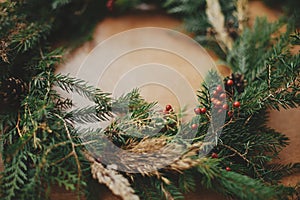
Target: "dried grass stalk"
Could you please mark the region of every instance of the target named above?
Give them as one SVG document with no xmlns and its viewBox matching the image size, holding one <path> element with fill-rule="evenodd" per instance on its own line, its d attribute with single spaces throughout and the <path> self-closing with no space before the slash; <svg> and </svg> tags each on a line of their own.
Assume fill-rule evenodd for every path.
<svg viewBox="0 0 300 200">
<path fill-rule="evenodd" d="M 174 200 L 174 199 L 170 193 L 170 191 L 169 193 L 167 189 L 164 189 L 166 188 L 162 185 L 164 184 L 161 184 L 161 187 L 166 199 L 169 200 Z"/>
<path fill-rule="evenodd" d="M 198 165 L 201 160 L 198 158 L 199 159 L 191 158 L 197 156 L 202 145 L 202 142 L 199 142 L 194 144 L 189 147 L 185 154 L 183 154 L 179 157 L 172 163 L 168 166 L 167 167 L 166 169 L 174 171 L 182 172 L 183 171 L 191 168 Z"/>
<path fill-rule="evenodd" d="M 129 181 L 122 175 L 115 171 L 114 166 L 109 166 L 106 168 L 100 163 L 94 161 L 91 165 L 91 172 L 93 176 L 93 178 L 98 180 L 100 184 L 101 183 L 105 184 L 114 194 L 119 196 L 124 200 L 139 200 L 138 196 L 134 194 L 134 190 L 130 185 Z"/>
<path fill-rule="evenodd" d="M 233 41 L 232 39 L 227 32 L 225 26 L 225 18 L 221 10 L 221 7 L 218 0 L 206 0 L 207 5 L 206 12 L 208 18 L 210 23 L 214 28 L 216 32 L 216 38 L 219 42 L 220 47 L 222 48 L 224 52 L 226 52 L 226 48 L 230 50 L 231 50 L 233 45 Z"/>
<path fill-rule="evenodd" d="M 159 177 L 158 169 L 159 170 L 166 167 L 175 160 L 183 154 L 186 150 L 184 145 L 180 145 L 174 142 L 169 142 L 166 137 L 162 137 L 158 138 L 145 138 L 139 142 L 134 142 L 128 145 L 126 151 L 121 152 L 118 156 L 118 164 L 119 170 L 130 172 L 140 173 L 144 175 L 150 176 L 155 175 Z"/>
<path fill-rule="evenodd" d="M 132 147 L 126 151 L 126 155 L 119 157 L 119 163 L 120 170 L 130 171 L 133 170 L 137 170 L 136 172 L 149 176 L 155 175 L 158 177 L 160 177 L 158 170 L 162 169 L 167 170 L 181 172 L 184 170 L 189 169 L 195 166 L 199 163 L 199 159 L 191 158 L 197 155 L 202 145 L 201 142 L 191 145 L 173 142 L 169 142 L 165 137 L 158 138 L 148 138 L 144 139 L 138 143 L 134 142 L 128 146 Z"/>
<path fill-rule="evenodd" d="M 239 32 L 241 33 L 247 25 L 248 19 L 248 0 L 238 0 L 237 3 L 237 10 L 236 14 L 235 14 L 238 20 L 239 24 Z"/>
<path fill-rule="evenodd" d="M 137 173 L 148 176 L 156 176 L 169 185 L 170 181 L 162 176 L 159 171 L 161 170 L 168 171 L 173 171 L 181 173 L 183 171 L 198 165 L 202 161 L 197 156 L 202 146 L 202 141 L 194 144 L 186 144 L 175 142 L 171 142 L 169 138 L 165 137 L 158 138 L 145 138 L 139 142 L 133 141 L 129 144 L 127 146 L 126 150 L 122 150 L 119 152 L 106 155 L 102 155 L 104 159 L 105 157 L 109 158 L 109 164 L 107 159 L 104 163 L 108 165 L 106 168 L 101 164 L 97 162 L 94 158 L 87 154 L 86 156 L 88 160 L 92 162 L 92 175 L 101 183 L 105 184 L 116 194 L 122 196 L 130 194 L 134 196 L 133 191 L 130 187 L 126 178 L 116 172 L 118 170 L 125 172 L 130 176 L 130 174 Z"/>
</svg>

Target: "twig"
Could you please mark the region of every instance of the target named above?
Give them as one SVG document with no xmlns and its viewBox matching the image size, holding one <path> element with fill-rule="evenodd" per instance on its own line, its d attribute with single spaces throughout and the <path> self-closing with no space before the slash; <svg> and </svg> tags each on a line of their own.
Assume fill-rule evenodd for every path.
<svg viewBox="0 0 300 200">
<path fill-rule="evenodd" d="M 17 131 L 20 137 L 22 137 L 22 133 L 19 126 L 20 120 L 20 112 L 18 112 L 18 116 L 16 126 Z"/>
<path fill-rule="evenodd" d="M 65 160 L 73 155 L 73 152 L 70 152 L 68 155 L 56 161 L 51 163 L 51 165 L 55 165 Z"/>
<path fill-rule="evenodd" d="M 37 124 L 32 118 L 32 114 L 28 105 L 27 103 L 25 107 L 28 112 L 30 120 L 33 126 L 34 126 L 33 131 L 33 139 L 34 147 L 37 148 L 37 146 L 41 146 L 37 144 L 37 141 L 36 132 L 38 128 Z"/>
<path fill-rule="evenodd" d="M 258 171 L 254 163 L 253 163 L 248 159 L 244 156 L 247 154 L 242 155 L 244 154 L 242 154 L 238 151 L 232 147 L 225 144 L 220 144 L 220 145 L 225 147 L 226 148 L 232 151 L 242 158 L 243 160 L 252 165 L 255 172 L 259 178 L 263 181 L 264 181 L 261 175 Z"/>
<path fill-rule="evenodd" d="M 269 64 L 267 65 L 268 71 L 268 84 L 269 94 L 271 94 L 271 65 Z"/>
<path fill-rule="evenodd" d="M 54 115 L 58 117 L 63 123 L 67 134 L 67 136 L 70 142 L 72 150 L 71 154 L 74 156 L 77 167 L 78 172 L 78 176 L 77 191 L 79 191 L 80 187 L 80 180 L 82 175 L 80 163 L 78 155 L 77 155 L 75 147 L 76 147 L 76 146 L 73 141 L 67 125 L 65 120 L 62 117 L 55 113 Z"/>
</svg>

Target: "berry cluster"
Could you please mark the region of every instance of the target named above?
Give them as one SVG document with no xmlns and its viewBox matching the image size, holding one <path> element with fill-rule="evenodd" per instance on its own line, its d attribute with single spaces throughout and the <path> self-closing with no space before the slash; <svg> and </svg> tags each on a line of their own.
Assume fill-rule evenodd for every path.
<svg viewBox="0 0 300 200">
<path fill-rule="evenodd" d="M 231 96 L 226 90 L 225 91 L 221 85 L 218 85 L 213 92 L 212 95 L 211 101 L 215 109 L 218 109 L 218 113 L 220 113 L 224 111 L 227 111 L 227 115 L 230 117 L 232 117 L 234 112 L 234 110 L 229 108 L 240 108 L 241 104 L 239 101 L 234 101 L 234 103 L 230 97 L 229 101 L 233 104 L 232 105 L 231 107 L 226 101 L 226 97 L 228 96 L 231 97 Z M 226 87 L 229 87 L 233 85 L 233 80 L 231 80 L 229 79 L 226 84 Z"/>
<path fill-rule="evenodd" d="M 201 115 L 202 113 L 202 115 L 206 114 L 207 110 L 205 107 L 199 108 L 201 107 L 196 107 L 194 110 L 195 114 L 197 115 Z M 197 130 L 198 128 L 198 124 L 192 124 L 191 127 L 192 130 Z"/>
<path fill-rule="evenodd" d="M 214 108 L 219 110 L 217 111 L 220 113 L 224 110 L 228 110 L 229 108 L 228 104 L 226 102 L 226 98 L 227 96 L 221 85 L 218 85 L 214 91 L 213 90 L 211 101 L 213 105 Z"/>
<path fill-rule="evenodd" d="M 207 110 L 206 109 L 205 107 L 201 108 L 198 107 L 194 109 L 195 114 L 200 115 L 201 114 L 205 114 Z"/>
</svg>

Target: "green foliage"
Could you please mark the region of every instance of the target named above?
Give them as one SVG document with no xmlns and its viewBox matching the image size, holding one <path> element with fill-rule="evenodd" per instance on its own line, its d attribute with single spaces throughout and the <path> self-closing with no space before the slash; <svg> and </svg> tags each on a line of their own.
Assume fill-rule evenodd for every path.
<svg viewBox="0 0 300 200">
<path fill-rule="evenodd" d="M 167 184 L 158 179 L 152 177 L 148 178 L 139 179 L 134 183 L 139 195 L 144 199 L 159 200 L 166 200 L 171 198 L 176 199 L 184 199 L 184 198 L 179 188 L 178 188 L 173 184 Z"/>
<path fill-rule="evenodd" d="M 10 199 L 16 196 L 18 193 L 25 185 L 28 179 L 30 179 L 27 174 L 28 168 L 25 162 L 27 161 L 27 156 L 25 153 L 20 155 L 20 154 L 13 157 L 10 165 L 4 167 L 6 168 L 5 172 L 1 175 L 4 177 L 1 181 L 2 181 L 2 186 L 1 190 L 6 192 L 2 196 L 3 199 Z"/>
<path fill-rule="evenodd" d="M 77 186 L 84 186 L 84 182 L 79 175 L 81 172 L 81 165 L 78 160 L 83 156 L 77 153 L 77 149 L 80 145 L 79 141 L 71 129 L 72 125 L 63 120 L 63 110 L 57 109 L 55 99 L 59 96 L 53 88 L 54 84 L 57 80 L 52 65 L 57 59 L 56 55 L 59 51 L 44 53 L 43 59 L 38 63 L 37 70 L 41 72 L 35 76 L 29 84 L 30 86 L 29 92 L 23 101 L 22 105 L 17 114 L 10 113 L 5 117 L 1 117 L 1 131 L 3 135 L 2 142 L 4 146 L 2 154 L 3 156 L 5 169 L 3 175 L 2 183 L 0 192 L 3 199 L 46 199 L 47 188 L 52 183 L 56 183 L 70 190 L 75 190 Z M 29 194 L 35 194 L 31 197 Z"/>
<path fill-rule="evenodd" d="M 163 5 L 167 10 L 168 13 L 175 14 L 180 16 L 184 16 L 183 21 L 184 19 L 185 28 L 189 31 L 196 34 L 204 34 L 206 33 L 206 29 L 210 26 L 207 20 L 206 14 L 205 13 L 206 1 L 204 0 L 199 1 L 189 0 L 185 1 L 167 0 Z"/>
<path fill-rule="evenodd" d="M 75 32 L 74 39 L 81 35 L 87 35 L 87 31 L 106 13 L 105 6 L 106 1 L 54 0 L 45 2 L 33 0 L 12 2 L 8 1 L 0 4 L 0 58 L 0 81 L 7 77 L 18 76 L 28 83 L 29 89 L 20 106 L 14 112 L 0 113 L 1 142 L 3 147 L 1 151 L 5 168 L 1 175 L 0 199 L 48 199 L 51 186 L 56 184 L 68 190 L 76 191 L 79 197 L 83 189 L 89 198 L 94 191 L 89 191 L 98 185 L 91 178 L 89 164 L 83 154 L 85 148 L 94 148 L 95 152 L 101 152 L 104 146 L 98 141 L 105 137 L 123 149 L 145 138 L 165 136 L 169 141 L 175 140 L 183 144 L 191 143 L 191 139 L 184 138 L 193 134 L 192 144 L 202 141 L 209 134 L 220 136 L 207 139 L 201 148 L 205 154 L 213 145 L 217 144 L 212 151 L 218 153 L 220 159 L 192 156 L 188 158 L 199 161 L 197 165 L 181 171 L 161 168 L 158 172 L 159 176 L 144 176 L 140 174 L 123 174 L 131 181 L 132 185 L 143 199 L 183 199 L 183 193 L 194 191 L 197 185 L 216 191 L 231 198 L 240 199 L 286 199 L 295 193 L 294 188 L 280 186 L 279 182 L 284 176 L 299 172 L 299 162 L 287 165 L 273 164 L 280 152 L 289 142 L 287 137 L 267 126 L 268 109 L 294 108 L 300 106 L 299 86 L 300 54 L 292 54 L 289 49 L 300 42 L 299 32 L 294 32 L 293 23 L 289 22 L 286 33 L 280 35 L 277 30 L 282 26 L 284 21 L 269 23 L 264 19 L 257 19 L 252 29 L 246 28 L 242 34 L 236 38 L 232 50 L 223 53 L 214 37 L 208 37 L 208 29 L 212 27 L 209 23 L 205 13 L 206 1 L 178 0 L 157 1 L 170 13 L 183 19 L 187 30 L 194 33 L 196 39 L 216 50 L 231 68 L 233 72 L 243 73 L 248 82 L 245 91 L 228 97 L 229 110 L 234 112 L 233 118 L 225 113 L 224 124 L 217 123 L 223 118 L 214 111 L 211 99 L 217 86 L 223 83 L 223 78 L 215 72 L 210 72 L 198 94 L 199 106 L 207 109 L 206 115 L 197 115 L 190 122 L 182 123 L 180 114 L 173 112 L 166 114 L 156 111 L 156 102 L 148 103 L 142 98 L 137 89 L 117 99 L 112 99 L 111 95 L 89 85 L 84 81 L 64 75 L 54 73 L 56 65 L 62 61 L 63 49 L 53 49 L 57 41 L 67 43 L 65 39 Z M 76 93 L 90 101 L 93 105 L 84 108 L 71 110 L 74 102 L 70 99 L 64 97 L 56 91 L 57 86 L 66 93 Z M 235 17 L 236 1 L 221 0 L 220 4 L 226 21 L 224 27 L 231 21 L 237 26 Z M 110 120 L 114 114 L 118 114 L 107 128 L 94 130 L 76 128 L 75 123 L 86 124 Z M 125 11 L 143 1 L 116 0 L 115 4 L 118 11 Z M 199 125 L 198 130 L 191 131 L 190 126 L 193 122 Z M 232 108 L 233 101 L 241 102 L 241 108 Z M 231 172 L 223 169 L 230 166 Z"/>
<path fill-rule="evenodd" d="M 237 40 L 233 49 L 227 56 L 227 61 L 233 70 L 244 74 L 247 80 L 251 83 L 241 98 L 253 99 L 249 101 L 248 112 L 254 112 L 253 108 L 261 109 L 264 105 L 279 110 L 280 106 L 284 108 L 293 108 L 299 106 L 298 90 L 299 70 L 299 54 L 293 55 L 289 52 L 293 42 L 297 40 L 295 37 L 291 37 L 292 27 L 288 27 L 287 33 L 275 37 L 274 34 L 279 29 L 281 22 L 273 24 L 268 23 L 265 19 L 257 19 L 257 20 L 252 30 L 248 29 L 243 33 L 241 37 Z"/>
<path fill-rule="evenodd" d="M 220 58 L 224 58 L 224 53 L 222 49 L 221 49 L 215 36 L 215 31 L 213 27 L 210 23 L 208 18 L 206 14 L 206 0 L 197 0 L 199 1 L 191 0 L 184 0 L 180 1 L 174 0 L 167 0 L 163 3 L 163 7 L 167 10 L 167 12 L 183 19 L 184 25 L 185 30 L 194 34 L 195 36 L 195 40 L 205 47 L 214 51 Z M 219 2 L 221 6 L 222 13 L 225 18 L 224 29 L 229 27 L 229 24 L 232 24 L 235 29 L 238 25 L 238 21 L 235 14 L 236 10 L 236 0 L 221 0 Z"/>
<path fill-rule="evenodd" d="M 18 34 L 12 37 L 11 43 L 12 47 L 12 48 L 16 48 L 18 52 L 24 52 L 34 47 L 39 43 L 40 39 L 45 39 L 45 34 L 46 36 L 49 32 L 51 27 L 47 24 L 42 25 L 38 25 L 33 23 L 30 23 L 24 30 L 20 30 Z"/>
<path fill-rule="evenodd" d="M 197 184 L 194 177 L 194 171 L 192 170 L 188 170 L 184 173 L 179 175 L 178 179 L 178 183 L 179 187 L 182 191 L 183 193 L 194 192 Z"/>
<path fill-rule="evenodd" d="M 271 56 L 272 48 L 270 48 L 275 41 L 278 48 L 281 48 L 286 45 L 286 41 L 281 40 L 280 43 L 271 37 L 284 23 L 279 21 L 275 23 L 268 23 L 266 18 L 257 18 L 254 24 L 252 29 L 248 28 L 244 31 L 242 35 L 235 43 L 233 49 L 227 56 L 227 61 L 230 65 L 230 66 L 234 71 L 239 72 L 246 75 L 246 79 L 253 80 L 254 78 L 260 71 L 265 69 L 266 61 Z"/>
</svg>

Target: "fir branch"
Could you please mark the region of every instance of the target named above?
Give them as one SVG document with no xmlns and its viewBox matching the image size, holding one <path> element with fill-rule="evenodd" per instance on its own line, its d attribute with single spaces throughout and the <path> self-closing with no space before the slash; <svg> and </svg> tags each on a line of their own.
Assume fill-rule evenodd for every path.
<svg viewBox="0 0 300 200">
<path fill-rule="evenodd" d="M 90 106 L 88 107 L 82 108 L 73 110 L 67 113 L 66 114 L 64 117 L 65 120 L 68 120 L 72 122 L 83 123 L 90 123 L 102 121 L 105 121 L 109 119 L 109 117 L 112 117 L 112 114 L 104 108 L 97 106 Z"/>
<path fill-rule="evenodd" d="M 204 161 L 198 165 L 197 169 L 201 175 L 200 179 L 203 186 L 209 189 L 215 190 L 223 194 L 232 198 L 243 199 L 247 200 L 266 199 L 276 199 L 280 198 L 284 195 L 290 194 L 290 189 L 291 188 L 287 189 L 282 186 L 269 186 L 262 182 L 256 179 L 253 179 L 249 177 L 239 174 L 235 172 L 230 172 L 223 170 L 219 168 L 220 161 L 215 159 L 202 160 Z"/>
<path fill-rule="evenodd" d="M 18 52 L 24 52 L 32 48 L 36 45 L 43 39 L 45 39 L 45 35 L 46 35 L 50 32 L 51 26 L 48 24 L 37 24 L 31 23 L 23 30 L 19 31 L 19 33 L 13 36 L 11 42 L 12 48 L 16 48 Z"/>
<path fill-rule="evenodd" d="M 282 26 L 283 22 L 279 21 L 275 23 L 268 23 L 266 18 L 256 18 L 252 30 L 246 28 L 240 38 L 236 40 L 231 51 L 229 51 L 227 57 L 227 61 L 234 72 L 238 72 L 244 74 L 248 81 L 253 80 L 259 74 L 261 70 L 265 70 L 265 62 L 270 56 L 270 48 L 273 42 L 271 35 L 274 33 Z M 278 43 L 282 46 L 284 43 Z"/>
<path fill-rule="evenodd" d="M 221 174 L 221 178 L 217 181 L 223 189 L 220 189 L 226 194 L 237 198 L 240 199 L 255 200 L 260 199 L 276 199 L 280 198 L 280 195 L 285 191 L 282 186 L 268 186 L 257 180 L 238 174 L 234 172 L 225 172 L 227 171 L 222 170 L 220 176 Z"/>
<path fill-rule="evenodd" d="M 77 187 L 73 186 L 78 183 L 78 173 L 74 171 L 65 169 L 65 167 L 57 164 L 56 165 L 52 165 L 48 172 L 50 180 L 47 181 L 53 184 L 59 184 L 57 185 L 61 187 L 63 186 L 66 190 L 75 191 Z M 51 176 L 51 174 L 53 174 L 56 176 Z"/>
<path fill-rule="evenodd" d="M 291 175 L 295 174 L 300 172 L 300 163 L 281 164 L 276 163 L 274 164 L 270 164 L 266 166 L 267 170 L 264 173 L 264 178 L 270 182 L 275 182 L 278 180 L 280 180 L 285 177 Z"/>
<path fill-rule="evenodd" d="M 27 182 L 30 177 L 29 176 L 28 172 L 29 170 L 26 163 L 27 161 L 27 157 L 26 152 L 23 151 L 11 158 L 12 159 L 10 163 L 5 166 L 5 170 L 2 175 L 1 182 L 1 198 L 6 200 L 10 200 L 15 198 L 21 190 L 28 182 Z"/>
<path fill-rule="evenodd" d="M 185 170 L 184 173 L 180 174 L 179 173 L 179 177 L 178 181 L 179 187 L 184 193 L 193 192 L 194 192 L 197 184 L 196 183 L 195 177 L 194 174 L 195 173 L 194 170 Z"/>
<path fill-rule="evenodd" d="M 92 86 L 88 86 L 85 81 L 74 78 L 72 78 L 68 76 L 60 74 L 59 74 L 55 76 L 55 84 L 67 92 L 75 92 L 79 94 L 93 102 L 94 102 L 100 106 L 103 106 L 103 108 L 109 109 L 110 106 L 108 104 L 111 99 L 107 96 L 110 94 L 103 92 L 99 89 Z"/>
</svg>

